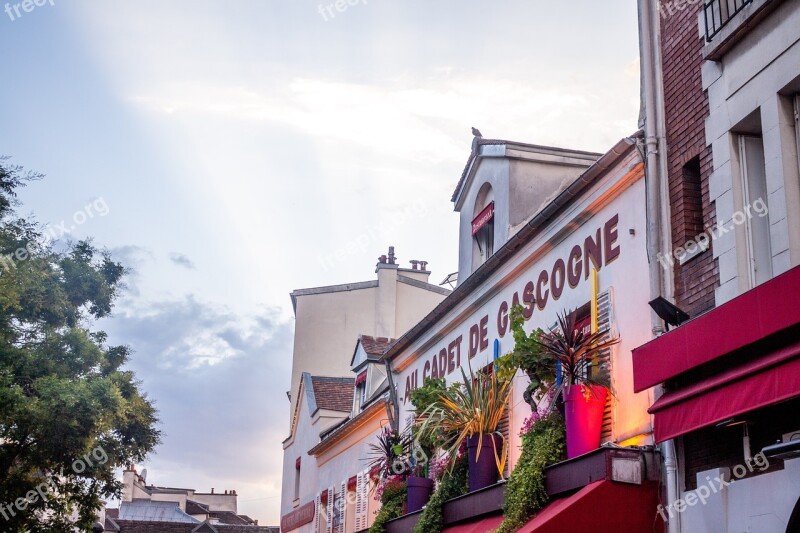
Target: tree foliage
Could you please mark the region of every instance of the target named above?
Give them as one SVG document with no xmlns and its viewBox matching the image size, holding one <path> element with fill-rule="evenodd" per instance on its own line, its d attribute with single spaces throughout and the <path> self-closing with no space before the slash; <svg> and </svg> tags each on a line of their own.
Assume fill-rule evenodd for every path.
<svg viewBox="0 0 800 533">
<path fill-rule="evenodd" d="M 0 507 L 0 531 L 58 532 L 90 529 L 103 499 L 119 494 L 121 486 L 114 476 L 114 468 L 142 460 L 160 439 L 154 406 L 141 391 L 133 373 L 123 368 L 131 353 L 127 346 L 108 346 L 106 333 L 92 329 L 95 321 L 110 314 L 126 270 L 87 241 L 67 245 L 64 251 L 54 251 L 36 222 L 18 217 L 13 210 L 17 189 L 36 177 L 0 158 L 0 253 L 3 257 L 0 273 Z"/>
</svg>

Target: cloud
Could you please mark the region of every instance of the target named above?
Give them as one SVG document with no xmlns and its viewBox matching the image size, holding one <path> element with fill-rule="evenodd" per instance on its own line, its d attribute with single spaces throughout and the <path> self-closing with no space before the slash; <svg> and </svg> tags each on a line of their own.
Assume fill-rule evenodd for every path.
<svg viewBox="0 0 800 533">
<path fill-rule="evenodd" d="M 147 248 L 135 245 L 125 245 L 112 248 L 109 251 L 112 259 L 122 264 L 128 271 L 123 282 L 127 290 L 126 296 L 138 297 L 141 292 L 139 286 L 142 280 L 142 275 L 141 271 L 145 264 L 154 262 L 154 254 Z"/>
<path fill-rule="evenodd" d="M 170 260 L 175 264 L 182 267 L 192 270 L 196 270 L 195 264 L 185 255 L 177 252 L 173 252 L 169 254 Z"/>
<path fill-rule="evenodd" d="M 149 470 L 148 481 L 157 484 L 208 490 L 212 487 L 237 490 L 243 503 L 240 510 L 270 523 L 278 521 L 277 509 L 280 493 L 282 455 L 274 452 L 288 433 L 288 402 L 286 395 L 291 367 L 292 322 L 284 319 L 277 308 L 264 308 L 255 316 L 240 316 L 223 306 L 201 302 L 190 296 L 179 300 L 145 303 L 131 301 L 111 319 L 102 324 L 112 343 L 130 345 L 134 352 L 128 365 L 142 382 L 142 387 L 156 404 L 164 433 L 163 442 L 145 465 Z"/>
</svg>

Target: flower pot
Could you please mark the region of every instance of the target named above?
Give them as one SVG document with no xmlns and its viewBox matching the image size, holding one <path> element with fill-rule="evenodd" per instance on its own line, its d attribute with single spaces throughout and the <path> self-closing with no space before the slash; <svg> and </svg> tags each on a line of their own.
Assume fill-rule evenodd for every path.
<svg viewBox="0 0 800 533">
<path fill-rule="evenodd" d="M 604 408 L 608 391 L 604 386 L 589 386 L 585 388 L 579 385 L 573 385 L 564 389 L 564 402 L 567 445 L 567 457 L 570 459 L 594 450 L 599 447 Z M 584 389 L 588 389 L 588 394 L 584 395 Z"/>
<path fill-rule="evenodd" d="M 474 435 L 467 440 L 468 456 L 469 490 L 471 492 L 490 486 L 496 483 L 498 478 L 498 472 L 495 457 L 495 442 L 500 443 L 500 437 L 495 436 L 493 440 L 492 435 Z M 478 443 L 482 440 L 480 454 L 478 457 Z"/>
<path fill-rule="evenodd" d="M 419 511 L 426 505 L 430 498 L 434 488 L 434 480 L 423 477 L 410 476 L 407 480 L 407 513 L 413 513 Z"/>
</svg>

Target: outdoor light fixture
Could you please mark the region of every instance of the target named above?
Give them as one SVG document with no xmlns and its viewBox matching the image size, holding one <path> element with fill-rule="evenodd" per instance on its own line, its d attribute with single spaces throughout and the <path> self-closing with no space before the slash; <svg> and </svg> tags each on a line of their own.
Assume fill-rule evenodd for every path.
<svg viewBox="0 0 800 533">
<path fill-rule="evenodd" d="M 779 443 L 765 447 L 761 453 L 769 459 L 782 459 L 786 460 L 800 457 L 800 439 Z"/>
<path fill-rule="evenodd" d="M 752 458 L 748 421 L 744 419 L 730 418 L 716 424 L 716 428 L 731 427 L 741 425 L 743 428 L 743 448 L 745 461 L 749 462 Z"/>
<path fill-rule="evenodd" d="M 660 296 L 648 303 L 653 310 L 665 323 L 668 332 L 670 325 L 674 326 L 678 326 L 682 323 L 688 320 L 690 316 L 679 308 L 664 298 Z"/>
</svg>

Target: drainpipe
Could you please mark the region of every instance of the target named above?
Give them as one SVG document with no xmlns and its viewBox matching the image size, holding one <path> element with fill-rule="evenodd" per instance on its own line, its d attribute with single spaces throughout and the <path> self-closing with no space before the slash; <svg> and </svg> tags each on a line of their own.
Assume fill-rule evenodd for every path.
<svg viewBox="0 0 800 533">
<path fill-rule="evenodd" d="M 642 86 L 645 116 L 644 125 L 645 134 L 643 146 L 646 169 L 647 209 L 647 249 L 649 265 L 651 299 L 660 296 L 671 299 L 673 291 L 671 273 L 671 268 L 664 268 L 658 258 L 670 256 L 669 199 L 667 177 L 663 82 L 662 77 L 657 0 L 638 0 L 640 27 L 640 51 L 642 75 Z M 661 449 L 665 464 L 667 502 L 666 507 L 670 508 L 678 500 L 678 464 L 674 440 L 662 444 Z M 664 333 L 663 322 L 651 311 L 652 334 L 656 337 Z M 668 517 L 667 526 L 668 533 L 681 533 L 680 516 Z M 664 392 L 661 387 L 656 387 L 655 394 L 659 396 Z"/>
</svg>

